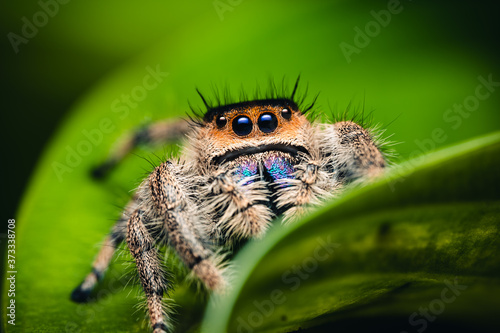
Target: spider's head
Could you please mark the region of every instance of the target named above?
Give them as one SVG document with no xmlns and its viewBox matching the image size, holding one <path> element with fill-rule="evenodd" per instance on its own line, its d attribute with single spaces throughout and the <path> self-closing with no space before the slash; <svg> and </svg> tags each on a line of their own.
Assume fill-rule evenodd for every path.
<svg viewBox="0 0 500 333">
<path fill-rule="evenodd" d="M 197 136 L 203 155 L 202 159 L 211 164 L 220 164 L 234 160 L 241 156 L 261 153 L 269 151 L 278 151 L 293 156 L 301 152 L 307 154 L 309 153 L 308 138 L 311 128 L 311 124 L 299 109 L 296 103 L 289 99 L 262 99 L 231 104 L 211 109 L 206 113 L 203 119 L 203 125 L 200 129 Z"/>
</svg>

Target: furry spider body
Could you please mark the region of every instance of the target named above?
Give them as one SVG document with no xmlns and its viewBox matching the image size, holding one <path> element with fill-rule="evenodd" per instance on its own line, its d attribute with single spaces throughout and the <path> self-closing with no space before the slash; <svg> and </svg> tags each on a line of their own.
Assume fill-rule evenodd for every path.
<svg viewBox="0 0 500 333">
<path fill-rule="evenodd" d="M 132 137 L 103 166 L 107 170 L 139 141 L 163 141 L 172 139 L 172 132 L 187 133 L 187 146 L 179 162 L 166 162 L 157 167 L 142 183 L 108 237 L 94 263 L 92 271 L 73 292 L 72 299 L 81 302 L 86 300 L 108 266 L 117 246 L 125 240 L 135 261 L 147 302 L 151 324 L 154 332 L 170 331 L 168 314 L 163 311 L 162 300 L 171 287 L 167 272 L 163 271 L 158 247 L 165 244 L 173 249 L 184 264 L 209 290 L 224 291 L 227 286 L 217 253 L 221 248 L 228 253 L 240 241 L 261 237 L 276 217 L 283 216 L 282 223 L 292 222 L 311 207 L 320 204 L 350 181 L 379 174 L 387 163 L 369 131 L 351 121 L 343 121 L 332 124 L 310 122 L 294 100 L 297 84 L 289 97 L 260 99 L 211 107 L 202 96 L 208 111 L 193 127 L 167 122 L 151 126 Z"/>
</svg>

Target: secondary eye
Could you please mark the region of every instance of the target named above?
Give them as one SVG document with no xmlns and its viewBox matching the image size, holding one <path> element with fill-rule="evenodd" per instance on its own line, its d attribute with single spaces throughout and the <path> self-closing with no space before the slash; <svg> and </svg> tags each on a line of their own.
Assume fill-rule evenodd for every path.
<svg viewBox="0 0 500 333">
<path fill-rule="evenodd" d="M 291 110 L 287 108 L 283 108 L 281 112 L 282 117 L 287 120 L 289 120 L 290 119 L 292 114 L 291 115 Z"/>
<path fill-rule="evenodd" d="M 216 125 L 220 128 L 224 127 L 227 123 L 227 119 L 223 116 L 219 116 L 216 120 Z"/>
<path fill-rule="evenodd" d="M 260 130 L 265 133 L 269 133 L 274 131 L 277 127 L 278 125 L 278 121 L 276 117 L 273 113 L 264 113 L 259 117 L 258 121 L 258 125 Z"/>
<path fill-rule="evenodd" d="M 233 131 L 239 136 L 243 136 L 247 135 L 252 131 L 253 125 L 250 119 L 246 116 L 239 116 L 234 119 L 232 123 Z"/>
</svg>

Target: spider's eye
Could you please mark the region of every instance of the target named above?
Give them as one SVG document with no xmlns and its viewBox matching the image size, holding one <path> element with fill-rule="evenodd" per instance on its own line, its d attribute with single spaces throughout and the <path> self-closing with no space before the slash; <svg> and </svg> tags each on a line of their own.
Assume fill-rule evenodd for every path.
<svg viewBox="0 0 500 333">
<path fill-rule="evenodd" d="M 233 131 L 239 136 L 245 136 L 249 134 L 252 131 L 253 125 L 249 117 L 245 116 L 239 116 L 234 119 L 232 123 Z"/>
<path fill-rule="evenodd" d="M 292 114 L 291 115 L 291 110 L 287 108 L 283 108 L 281 112 L 282 117 L 287 120 L 289 120 L 290 119 Z"/>
<path fill-rule="evenodd" d="M 273 113 L 265 113 L 261 115 L 260 116 L 258 120 L 258 125 L 260 130 L 265 133 L 270 133 L 274 131 L 277 127 L 278 125 L 278 121 L 276 117 Z"/>
<path fill-rule="evenodd" d="M 224 127 L 227 123 L 227 118 L 223 116 L 219 116 L 216 120 L 216 125 L 220 128 Z"/>
</svg>

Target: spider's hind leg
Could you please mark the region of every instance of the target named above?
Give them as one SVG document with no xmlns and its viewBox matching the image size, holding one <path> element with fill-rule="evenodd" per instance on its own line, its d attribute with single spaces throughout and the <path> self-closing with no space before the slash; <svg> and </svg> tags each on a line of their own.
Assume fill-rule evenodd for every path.
<svg viewBox="0 0 500 333">
<path fill-rule="evenodd" d="M 167 120 L 149 124 L 135 131 L 124 136 L 112 150 L 106 160 L 92 169 L 91 172 L 92 177 L 96 179 L 101 179 L 106 177 L 113 168 L 117 166 L 127 155 L 137 147 L 141 145 L 155 145 L 165 143 L 170 143 L 180 139 L 190 131 L 190 124 L 185 120 L 177 120 L 175 121 Z"/>
<path fill-rule="evenodd" d="M 127 222 L 131 214 L 137 208 L 137 202 L 135 197 L 127 206 L 119 220 L 114 225 L 110 233 L 105 239 L 97 256 L 92 265 L 91 271 L 85 278 L 73 291 L 70 297 L 74 302 L 81 303 L 88 302 L 91 298 L 92 292 L 102 279 L 118 247 L 125 239 L 127 230 L 126 229 Z"/>
</svg>

